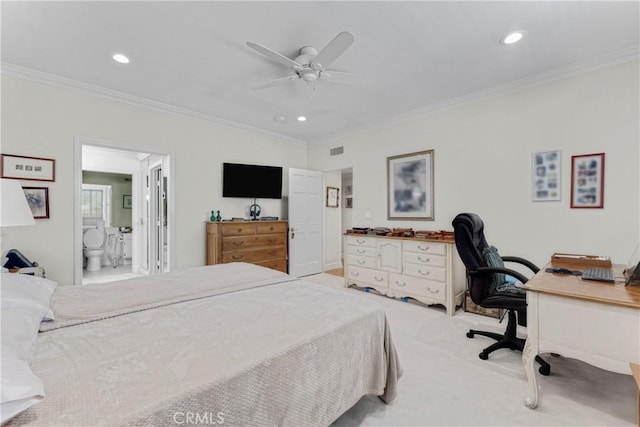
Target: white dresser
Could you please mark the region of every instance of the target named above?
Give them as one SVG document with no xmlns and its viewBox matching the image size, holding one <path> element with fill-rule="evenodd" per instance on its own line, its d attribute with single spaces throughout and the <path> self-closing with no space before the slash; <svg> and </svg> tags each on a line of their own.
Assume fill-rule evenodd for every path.
<svg viewBox="0 0 640 427">
<path fill-rule="evenodd" d="M 448 315 L 453 316 L 457 306 L 462 304 L 466 283 L 466 273 L 453 242 L 407 238 L 346 234 L 345 239 L 345 286 L 355 285 L 374 289 L 387 296 L 398 298 L 410 297 L 426 304 L 439 304 L 445 306 Z"/>
</svg>

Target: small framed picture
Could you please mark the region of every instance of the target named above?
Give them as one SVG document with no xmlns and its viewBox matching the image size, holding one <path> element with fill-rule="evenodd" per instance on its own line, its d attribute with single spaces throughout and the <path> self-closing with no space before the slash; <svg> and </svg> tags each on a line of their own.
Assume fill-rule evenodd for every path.
<svg viewBox="0 0 640 427">
<path fill-rule="evenodd" d="M 605 160 L 605 153 L 596 153 L 594 154 L 578 155 L 572 156 L 572 170 L 571 175 L 572 179 L 571 188 L 571 208 L 603 208 L 604 204 L 604 182 Z"/>
<path fill-rule="evenodd" d="M 0 165 L 2 178 L 42 181 L 55 181 L 55 159 L 31 157 L 6 154 L 0 154 L 1 160 Z"/>
<path fill-rule="evenodd" d="M 131 209 L 132 207 L 132 196 L 130 195 L 123 195 L 123 209 Z"/>
<path fill-rule="evenodd" d="M 532 201 L 536 202 L 541 201 L 557 201 L 561 200 L 561 150 L 533 153 L 532 158 Z"/>
<path fill-rule="evenodd" d="M 348 208 L 353 208 L 353 198 L 351 197 L 347 197 L 345 200 L 345 207 Z"/>
<path fill-rule="evenodd" d="M 427 150 L 387 158 L 388 204 L 388 220 L 434 220 L 434 150 Z"/>
<path fill-rule="evenodd" d="M 339 194 L 339 188 L 333 187 L 327 187 L 326 206 L 329 207 L 337 208 L 338 206 Z"/>
<path fill-rule="evenodd" d="M 36 219 L 45 219 L 49 218 L 49 205 L 48 188 L 44 187 L 22 187 L 30 209 L 35 220 Z"/>
</svg>

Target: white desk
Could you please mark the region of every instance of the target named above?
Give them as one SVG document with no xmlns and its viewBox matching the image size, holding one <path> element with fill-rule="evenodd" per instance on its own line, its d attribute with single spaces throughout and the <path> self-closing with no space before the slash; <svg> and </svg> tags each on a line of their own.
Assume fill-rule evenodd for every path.
<svg viewBox="0 0 640 427">
<path fill-rule="evenodd" d="M 527 328 L 528 336 L 523 353 L 523 360 L 530 390 L 524 405 L 530 408 L 536 408 L 539 402 L 539 390 L 534 364 L 536 355 L 542 353 L 556 353 L 569 358 L 574 358 L 606 370 L 631 375 L 630 363 L 640 363 L 640 287 L 636 286 L 625 287 L 622 281 L 622 266 L 614 264 L 617 279 L 615 284 L 603 282 L 584 281 L 578 276 L 562 275 L 547 273 L 542 269 L 526 283 L 527 295 Z M 550 370 L 553 374 L 553 363 Z"/>
</svg>

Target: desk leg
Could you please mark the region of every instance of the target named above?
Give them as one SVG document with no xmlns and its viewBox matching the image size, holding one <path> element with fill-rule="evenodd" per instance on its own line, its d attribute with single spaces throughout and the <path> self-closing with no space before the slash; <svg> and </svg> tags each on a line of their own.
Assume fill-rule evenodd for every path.
<svg viewBox="0 0 640 427">
<path fill-rule="evenodd" d="M 538 353 L 538 346 L 533 344 L 534 340 L 532 340 L 530 336 L 526 341 L 523 351 L 523 362 L 529 386 L 529 395 L 525 400 L 525 406 L 534 410 L 537 407 L 539 399 L 539 391 L 537 382 L 537 378 L 535 370 L 535 357 Z"/>
</svg>

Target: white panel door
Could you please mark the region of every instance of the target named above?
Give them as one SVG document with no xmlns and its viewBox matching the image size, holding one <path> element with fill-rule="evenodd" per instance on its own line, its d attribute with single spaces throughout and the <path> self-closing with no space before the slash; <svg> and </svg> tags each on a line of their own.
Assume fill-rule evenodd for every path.
<svg viewBox="0 0 640 427">
<path fill-rule="evenodd" d="M 322 172 L 289 168 L 289 274 L 296 277 L 305 276 L 322 272 L 323 212 Z"/>
</svg>

